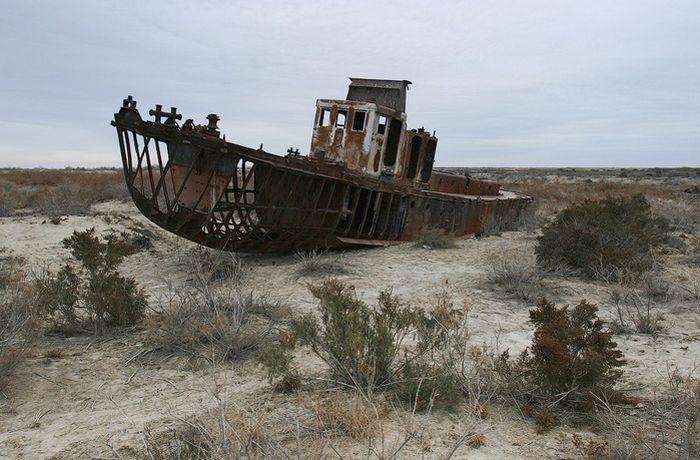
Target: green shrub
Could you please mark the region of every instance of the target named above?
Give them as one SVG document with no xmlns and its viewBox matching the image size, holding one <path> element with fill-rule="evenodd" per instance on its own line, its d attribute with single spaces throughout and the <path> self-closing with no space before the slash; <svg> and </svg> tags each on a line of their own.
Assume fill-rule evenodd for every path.
<svg viewBox="0 0 700 460">
<path fill-rule="evenodd" d="M 138 322 L 143 316 L 147 304 L 144 293 L 138 289 L 134 279 L 121 276 L 117 271 L 117 267 L 126 256 L 135 253 L 137 248 L 122 236 L 110 235 L 102 243 L 95 233 L 95 229 L 91 228 L 82 232 L 74 231 L 70 238 L 63 240 L 63 244 L 80 263 L 79 271 L 66 264 L 57 273 L 47 272 L 37 278 L 36 283 L 39 290 L 39 305 L 46 316 L 54 322 L 55 326 L 64 329 L 73 329 L 92 326 L 95 335 L 102 334 L 104 325 L 121 326 L 129 326 Z"/>
<path fill-rule="evenodd" d="M 311 313 L 292 320 L 288 339 L 284 341 L 289 346 L 299 345 L 308 347 L 328 365 L 332 380 L 345 386 L 370 391 L 374 389 L 393 390 L 400 400 L 413 405 L 417 397 L 422 408 L 428 405 L 426 401 L 440 397 L 454 398 L 455 392 L 443 390 L 448 387 L 456 388 L 458 384 L 447 382 L 448 372 L 439 364 L 435 363 L 433 353 L 448 344 L 452 331 L 460 328 L 459 313 L 444 297 L 440 297 L 437 305 L 429 314 L 420 309 L 407 306 L 388 291 L 380 292 L 376 307 L 371 307 L 357 297 L 353 287 L 331 278 L 319 285 L 308 286 L 312 294 L 319 300 L 320 318 Z M 287 374 L 291 362 L 283 349 L 262 357 L 262 362 L 267 368 L 270 376 L 283 376 Z M 409 346 L 405 343 L 408 336 L 417 338 L 415 345 Z"/>
<path fill-rule="evenodd" d="M 612 332 L 604 330 L 605 323 L 597 317 L 597 307 L 583 300 L 571 310 L 566 306 L 559 308 L 543 299 L 536 309 L 530 310 L 530 321 L 536 326 L 530 351 L 531 355 L 527 364 L 531 371 L 530 375 L 544 395 L 556 397 L 563 402 L 572 403 L 589 402 L 591 393 L 599 395 L 611 390 L 622 372 L 618 368 L 625 364 L 622 353 L 611 339 Z"/>
<path fill-rule="evenodd" d="M 375 310 L 355 296 L 354 288 L 332 278 L 319 285 L 308 286 L 312 295 L 320 301 L 321 322 L 311 313 L 292 321 L 291 328 L 292 335 L 299 344 L 308 346 L 329 365 L 333 379 L 345 384 L 361 388 L 374 388 L 388 385 L 397 371 L 397 362 L 404 339 L 424 317 L 418 310 L 401 305 L 397 297 L 385 290 L 380 293 L 377 306 Z"/>
<path fill-rule="evenodd" d="M 283 393 L 292 393 L 301 387 L 302 383 L 301 377 L 296 369 L 292 367 L 293 356 L 283 346 L 277 345 L 268 348 L 262 352 L 258 358 L 260 362 L 266 369 L 269 383 L 273 386 L 274 390 Z"/>
<path fill-rule="evenodd" d="M 450 369 L 446 369 L 423 360 L 408 362 L 402 369 L 400 374 L 392 387 L 392 391 L 398 400 L 416 411 L 424 411 L 429 409 L 437 403 L 441 406 L 452 408 L 464 398 L 461 383 L 458 378 Z"/>
<path fill-rule="evenodd" d="M 552 223 L 545 226 L 535 249 L 538 263 L 547 269 L 561 265 L 577 270 L 583 275 L 591 278 L 614 279 L 626 271 L 641 272 L 651 269 L 654 263 L 653 250 L 667 240 L 668 224 L 664 218 L 653 216 L 649 204 L 642 194 L 626 198 L 609 197 L 601 201 L 587 201 L 581 204 L 574 205 L 560 212 Z"/>
</svg>

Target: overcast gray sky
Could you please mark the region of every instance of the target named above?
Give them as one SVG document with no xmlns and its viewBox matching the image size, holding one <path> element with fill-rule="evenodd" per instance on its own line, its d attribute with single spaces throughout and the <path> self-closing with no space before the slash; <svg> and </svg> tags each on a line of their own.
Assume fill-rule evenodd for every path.
<svg viewBox="0 0 700 460">
<path fill-rule="evenodd" d="M 125 96 L 132 93 L 142 112 L 157 103 L 178 107 L 185 117 L 202 123 L 207 113 L 219 113 L 222 130 L 230 141 L 283 154 L 290 145 L 308 152 L 315 98 L 344 98 L 349 76 L 412 80 L 407 107 L 409 126 L 437 130 L 439 166 L 606 166 L 617 167 L 700 166 L 700 1 L 590 0 L 551 1 L 535 0 L 442 2 L 288 2 L 160 1 L 54 1 L 2 0 L 0 11 L 0 166 L 45 167 L 119 165 L 116 136 L 109 122 Z"/>
</svg>

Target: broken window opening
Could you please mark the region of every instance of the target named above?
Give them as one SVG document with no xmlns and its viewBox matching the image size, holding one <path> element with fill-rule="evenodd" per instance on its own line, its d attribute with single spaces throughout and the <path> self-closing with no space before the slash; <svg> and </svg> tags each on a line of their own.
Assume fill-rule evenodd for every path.
<svg viewBox="0 0 700 460">
<path fill-rule="evenodd" d="M 331 113 L 329 108 L 321 108 L 319 116 L 318 126 L 330 126 Z"/>
<path fill-rule="evenodd" d="M 422 138 L 418 136 L 414 136 L 411 143 L 411 147 L 409 160 L 409 164 L 407 172 L 407 178 L 412 179 L 416 177 L 420 153 L 422 142 Z"/>
<path fill-rule="evenodd" d="M 338 110 L 336 118 L 336 127 L 340 128 L 344 128 L 346 124 L 347 112 L 347 110 Z"/>
<path fill-rule="evenodd" d="M 393 167 L 396 162 L 402 128 L 403 126 L 401 121 L 392 118 L 389 127 L 389 132 L 387 136 L 386 148 L 384 158 L 384 166 Z"/>
<path fill-rule="evenodd" d="M 380 114 L 379 119 L 377 131 L 378 134 L 385 134 L 387 121 L 387 117 Z"/>
<path fill-rule="evenodd" d="M 434 139 L 430 139 L 427 144 L 423 164 L 421 171 L 421 181 L 427 183 L 430 179 L 432 171 L 436 149 L 436 142 Z"/>
<path fill-rule="evenodd" d="M 366 112 L 362 111 L 355 111 L 353 120 L 352 129 L 354 131 L 363 131 L 364 129 L 365 124 Z"/>
</svg>

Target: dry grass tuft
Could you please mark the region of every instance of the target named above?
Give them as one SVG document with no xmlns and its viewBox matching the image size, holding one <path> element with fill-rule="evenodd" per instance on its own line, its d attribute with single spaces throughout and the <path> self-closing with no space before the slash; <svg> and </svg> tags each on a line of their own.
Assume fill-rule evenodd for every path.
<svg viewBox="0 0 700 460">
<path fill-rule="evenodd" d="M 315 416 L 316 427 L 315 431 L 323 436 L 348 436 L 355 439 L 364 439 L 378 432 L 381 424 L 381 419 L 386 415 L 388 411 L 385 405 L 377 401 L 371 401 L 357 394 L 350 394 L 341 393 L 320 399 L 307 401 L 306 406 Z"/>
<path fill-rule="evenodd" d="M 295 254 L 295 259 L 297 266 L 297 274 L 300 276 L 328 276 L 346 274 L 349 272 L 335 256 L 313 249 L 309 251 L 300 251 Z"/>
</svg>

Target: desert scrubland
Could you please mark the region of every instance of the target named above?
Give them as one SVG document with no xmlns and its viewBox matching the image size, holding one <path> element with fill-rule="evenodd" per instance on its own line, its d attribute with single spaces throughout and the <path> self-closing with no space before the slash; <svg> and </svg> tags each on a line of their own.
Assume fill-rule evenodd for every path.
<svg viewBox="0 0 700 460">
<path fill-rule="evenodd" d="M 146 220 L 130 202 L 117 170 L 3 170 L 0 178 L 0 458 L 550 458 L 699 458 L 700 450 L 700 169 L 472 169 L 468 173 L 535 196 L 533 207 L 515 229 L 494 227 L 485 235 L 454 239 L 438 233 L 420 242 L 378 248 L 272 256 L 216 253 L 167 233 Z M 641 213 L 616 213 L 644 235 L 645 246 L 613 265 L 579 245 L 570 265 L 558 250 L 575 241 L 577 228 L 545 233 L 571 205 L 610 198 Z M 604 206 L 576 211 L 608 225 L 619 240 L 616 247 L 635 248 L 632 230 L 619 230 Z M 578 267 L 569 266 L 588 257 L 602 262 Z M 563 263 L 546 263 L 553 254 Z"/>
</svg>

